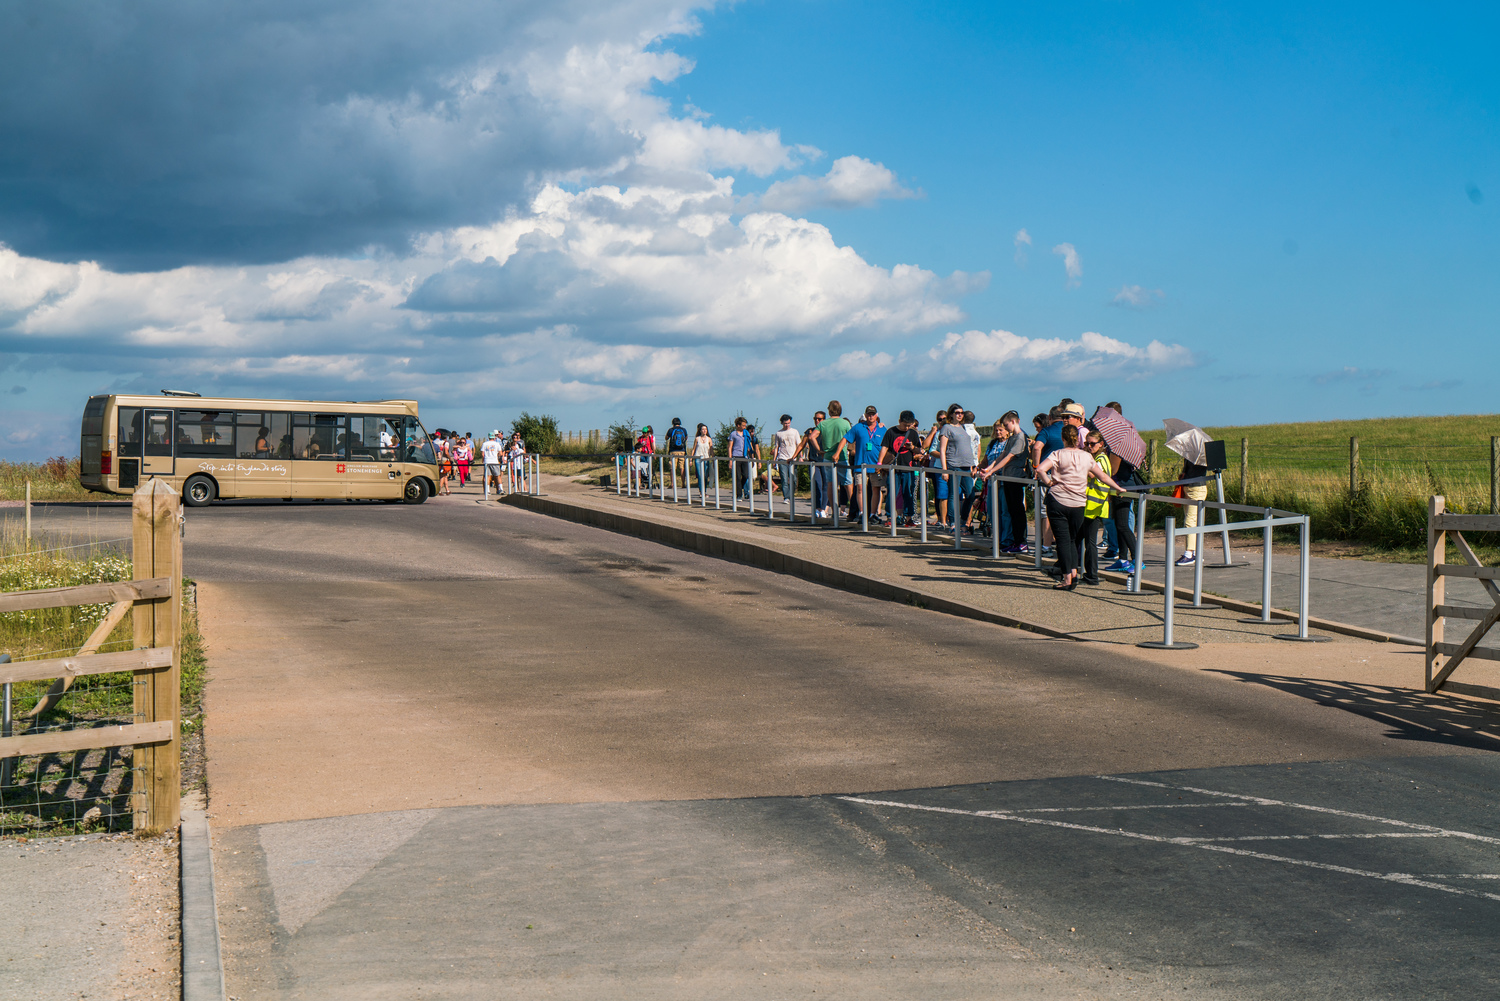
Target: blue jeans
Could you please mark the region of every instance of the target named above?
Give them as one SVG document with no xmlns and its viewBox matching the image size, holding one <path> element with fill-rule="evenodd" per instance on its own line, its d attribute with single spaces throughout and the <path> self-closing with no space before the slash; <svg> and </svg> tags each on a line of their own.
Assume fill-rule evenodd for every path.
<svg viewBox="0 0 1500 1001">
<path fill-rule="evenodd" d="M 814 509 L 820 511 L 831 506 L 836 496 L 834 489 L 835 470 L 829 466 L 817 466 L 813 479 L 813 499 Z"/>
<path fill-rule="evenodd" d="M 790 461 L 783 460 L 778 462 L 779 470 L 782 482 L 782 492 L 784 497 L 789 503 L 795 491 L 797 471 Z"/>
<path fill-rule="evenodd" d="M 707 470 L 710 463 L 708 459 L 702 458 L 694 458 L 694 462 L 697 479 L 698 489 L 701 497 L 706 497 L 706 486 Z"/>
<path fill-rule="evenodd" d="M 740 499 L 749 499 L 753 486 L 751 482 L 750 467 L 750 460 L 742 458 L 735 458 L 735 464 L 739 495 Z"/>
<path fill-rule="evenodd" d="M 895 476 L 896 487 L 895 496 L 889 497 L 887 501 L 887 507 L 892 521 L 899 516 L 914 517 L 914 502 L 915 474 L 909 471 L 903 471 L 897 470 Z M 899 497 L 899 512 L 896 504 Z"/>
</svg>

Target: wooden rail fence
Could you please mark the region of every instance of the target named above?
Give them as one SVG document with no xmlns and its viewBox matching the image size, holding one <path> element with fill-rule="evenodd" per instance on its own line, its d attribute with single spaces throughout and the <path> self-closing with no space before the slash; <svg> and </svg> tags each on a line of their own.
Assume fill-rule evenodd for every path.
<svg viewBox="0 0 1500 1001">
<path fill-rule="evenodd" d="M 79 676 L 132 671 L 135 680 L 133 714 L 137 723 L 58 730 L 0 738 L 0 759 L 126 746 L 133 748 L 132 825 L 139 833 L 157 833 L 177 827 L 180 819 L 180 663 L 182 552 L 182 498 L 167 484 L 154 478 L 141 485 L 133 494 L 133 540 L 134 580 L 0 594 L 0 613 L 111 602 L 111 609 L 75 656 L 0 664 L 0 683 L 55 679 L 29 717 L 38 718 L 58 702 Z M 132 614 L 135 649 L 101 654 L 96 652 L 127 613 Z"/>
<path fill-rule="evenodd" d="M 1439 689 L 1500 700 L 1500 688 L 1450 681 L 1455 670 L 1467 659 L 1500 661 L 1500 651 L 1477 646 L 1500 618 L 1500 567 L 1485 567 L 1463 535 L 1464 531 L 1500 532 L 1500 515 L 1459 515 L 1445 513 L 1445 497 L 1438 495 L 1430 498 L 1428 532 L 1427 621 L 1425 668 L 1427 693 L 1436 693 Z M 1446 602 L 1446 580 L 1450 577 L 1478 579 L 1493 603 L 1489 608 L 1451 605 Z M 1448 618 L 1474 623 L 1468 635 L 1459 643 L 1446 642 L 1445 628 Z M 1447 547 L 1449 534 L 1465 562 L 1460 564 L 1447 564 Z"/>
</svg>

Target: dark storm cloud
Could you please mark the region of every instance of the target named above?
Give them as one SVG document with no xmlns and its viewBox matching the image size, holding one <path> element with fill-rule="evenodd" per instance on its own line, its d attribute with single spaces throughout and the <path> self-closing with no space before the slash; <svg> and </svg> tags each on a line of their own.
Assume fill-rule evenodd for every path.
<svg viewBox="0 0 1500 1001">
<path fill-rule="evenodd" d="M 96 259 L 116 270 L 148 270 L 199 262 L 269 262 L 310 254 L 340 254 L 373 244 L 402 248 L 412 233 L 492 219 L 548 174 L 600 168 L 635 150 L 638 140 L 584 102 L 551 100 L 526 72 L 559 64 L 570 47 L 635 35 L 643 23 L 668 24 L 667 4 L 642 0 L 601 7 L 578 0 L 442 0 L 428 3 L 291 0 L 214 4 L 193 0 L 149 0 L 135 4 L 19 3 L 0 6 L 0 240 L 26 255 L 57 259 Z"/>
</svg>

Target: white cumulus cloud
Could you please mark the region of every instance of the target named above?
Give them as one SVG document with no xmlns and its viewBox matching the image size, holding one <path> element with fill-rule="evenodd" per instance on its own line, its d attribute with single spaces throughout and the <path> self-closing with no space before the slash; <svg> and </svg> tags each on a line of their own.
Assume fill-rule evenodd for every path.
<svg viewBox="0 0 1500 1001">
<path fill-rule="evenodd" d="M 827 174 L 821 177 L 800 176 L 772 184 L 757 202 L 761 208 L 775 211 L 794 212 L 823 207 L 850 208 L 870 205 L 881 199 L 904 199 L 916 197 L 917 193 L 902 186 L 894 173 L 883 165 L 852 155 L 835 160 Z"/>
<path fill-rule="evenodd" d="M 1101 379 L 1134 380 L 1194 365 L 1192 351 L 1179 344 L 1168 345 L 1154 340 L 1142 348 L 1095 332 L 1085 332 L 1076 339 L 1054 338 L 1030 338 L 1003 330 L 984 331 L 972 330 L 962 333 L 949 333 L 927 353 L 917 372 L 917 382 L 929 385 L 957 385 L 1011 381 L 1079 382 Z"/>
<path fill-rule="evenodd" d="M 1015 249 L 1015 261 L 1018 266 L 1024 266 L 1028 259 L 1028 249 L 1032 244 L 1032 239 L 1027 230 L 1023 228 L 1016 232 L 1013 242 Z"/>
<path fill-rule="evenodd" d="M 1162 289 L 1147 289 L 1139 285 L 1125 285 L 1117 290 L 1111 301 L 1111 305 L 1135 309 L 1148 309 L 1160 303 L 1166 297 Z"/>
<path fill-rule="evenodd" d="M 1081 284 L 1081 278 L 1083 271 L 1080 256 L 1072 243 L 1062 243 L 1055 246 L 1051 252 L 1062 256 L 1066 274 L 1068 287 L 1076 287 Z"/>
</svg>

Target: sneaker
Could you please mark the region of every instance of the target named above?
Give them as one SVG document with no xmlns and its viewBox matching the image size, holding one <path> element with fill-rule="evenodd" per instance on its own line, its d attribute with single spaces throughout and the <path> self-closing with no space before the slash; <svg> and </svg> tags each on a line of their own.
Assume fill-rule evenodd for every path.
<svg viewBox="0 0 1500 1001">
<path fill-rule="evenodd" d="M 1195 553 L 1192 551 L 1185 551 L 1175 562 L 1175 566 L 1190 566 L 1196 563 Z"/>
<path fill-rule="evenodd" d="M 1051 546 L 1046 546 L 1044 545 L 1042 549 L 1042 555 L 1045 557 L 1050 557 L 1055 555 L 1055 547 Z"/>
<path fill-rule="evenodd" d="M 1119 559 L 1104 569 L 1110 572 L 1118 572 L 1128 574 L 1133 574 L 1134 570 L 1133 564 L 1130 560 Z"/>
<path fill-rule="evenodd" d="M 1093 586 L 1098 586 L 1102 581 L 1098 578 L 1090 578 L 1085 576 L 1081 578 L 1082 583 Z"/>
</svg>

